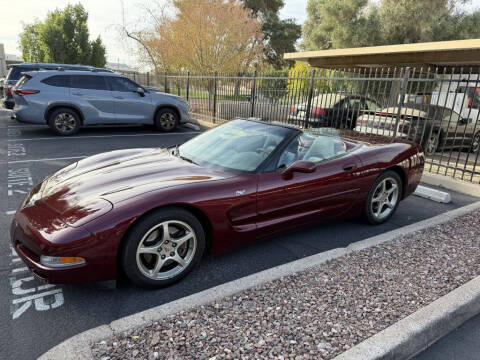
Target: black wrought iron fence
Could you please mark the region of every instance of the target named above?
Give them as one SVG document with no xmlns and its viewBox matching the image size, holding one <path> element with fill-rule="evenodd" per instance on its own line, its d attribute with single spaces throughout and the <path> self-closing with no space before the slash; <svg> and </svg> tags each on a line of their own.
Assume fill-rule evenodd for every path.
<svg viewBox="0 0 480 360">
<path fill-rule="evenodd" d="M 342 129 L 349 129 L 366 134 L 409 139 L 421 144 L 424 148 L 427 161 L 426 170 L 480 184 L 480 123 L 479 118 L 480 96 L 479 68 L 394 68 L 367 68 L 325 70 L 321 69 L 308 72 L 294 73 L 290 72 L 234 74 L 153 73 L 123 73 L 141 85 L 155 87 L 162 91 L 182 96 L 189 101 L 191 113 L 198 118 L 214 122 L 223 122 L 238 117 L 254 117 L 291 124 L 302 127 L 332 127 Z"/>
</svg>

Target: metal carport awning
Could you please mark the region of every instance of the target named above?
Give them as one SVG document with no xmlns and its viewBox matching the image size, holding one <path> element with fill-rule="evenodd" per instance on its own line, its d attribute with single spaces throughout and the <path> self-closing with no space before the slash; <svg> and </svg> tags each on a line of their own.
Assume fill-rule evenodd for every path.
<svg viewBox="0 0 480 360">
<path fill-rule="evenodd" d="M 462 67 L 467 68 L 480 66 L 480 39 L 461 40 L 394 45 L 325 50 L 289 53 L 284 53 L 284 59 L 289 60 L 307 61 L 313 67 L 332 69 L 352 68 L 405 67 L 423 68 L 434 67 L 442 69 L 450 69 L 456 72 Z"/>
</svg>

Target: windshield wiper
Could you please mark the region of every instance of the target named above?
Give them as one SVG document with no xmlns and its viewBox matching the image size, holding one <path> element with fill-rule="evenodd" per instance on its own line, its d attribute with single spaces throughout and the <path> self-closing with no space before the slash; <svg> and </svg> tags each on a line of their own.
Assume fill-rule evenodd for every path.
<svg viewBox="0 0 480 360">
<path fill-rule="evenodd" d="M 198 164 L 191 159 L 186 157 L 179 154 L 177 156 L 183 160 L 189 162 L 193 164 L 198 165 Z"/>
</svg>

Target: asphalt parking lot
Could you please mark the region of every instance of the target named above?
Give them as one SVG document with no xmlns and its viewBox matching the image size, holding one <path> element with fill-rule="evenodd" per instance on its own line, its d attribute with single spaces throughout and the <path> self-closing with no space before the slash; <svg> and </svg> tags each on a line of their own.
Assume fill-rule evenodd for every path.
<svg viewBox="0 0 480 360">
<path fill-rule="evenodd" d="M 125 148 L 164 147 L 184 142 L 199 133 L 185 128 L 169 134 L 160 133 L 148 127 L 96 128 L 83 129 L 77 136 L 64 138 L 55 136 L 45 127 L 17 123 L 4 113 L 0 118 L 0 168 L 3 177 L 0 181 L 2 218 L 0 224 L 2 240 L 0 244 L 0 270 L 3 275 L 0 279 L 0 330 L 9 336 L 0 337 L 0 355 L 6 359 L 33 359 L 63 340 L 88 329 L 114 320 L 271 267 L 334 248 L 339 247 L 430 217 L 475 201 L 472 197 L 452 193 L 452 204 L 439 204 L 413 196 L 401 203 L 395 216 L 388 223 L 378 226 L 371 226 L 358 219 L 310 228 L 262 242 L 229 254 L 205 258 L 197 269 L 180 283 L 160 290 L 144 291 L 123 280 L 118 281 L 116 289 L 104 284 L 94 284 L 55 286 L 42 283 L 34 279 L 11 249 L 9 242 L 9 226 L 13 213 L 33 185 L 51 173 L 81 158 L 101 152 Z"/>
</svg>

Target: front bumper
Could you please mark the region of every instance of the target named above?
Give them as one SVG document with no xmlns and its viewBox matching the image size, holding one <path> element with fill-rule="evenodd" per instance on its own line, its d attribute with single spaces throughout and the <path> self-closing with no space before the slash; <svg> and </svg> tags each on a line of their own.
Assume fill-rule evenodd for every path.
<svg viewBox="0 0 480 360">
<path fill-rule="evenodd" d="M 111 260 L 111 255 L 104 252 L 95 237 L 88 230 L 81 228 L 73 228 L 61 222 L 52 211 L 38 203 L 30 208 L 21 209 L 17 212 L 12 222 L 10 232 L 12 246 L 23 261 L 36 277 L 49 283 L 61 284 L 108 280 L 116 278 L 115 259 Z M 59 256 L 77 256 L 87 259 L 84 264 L 60 268 L 48 267 L 40 263 L 40 255 Z"/>
</svg>

